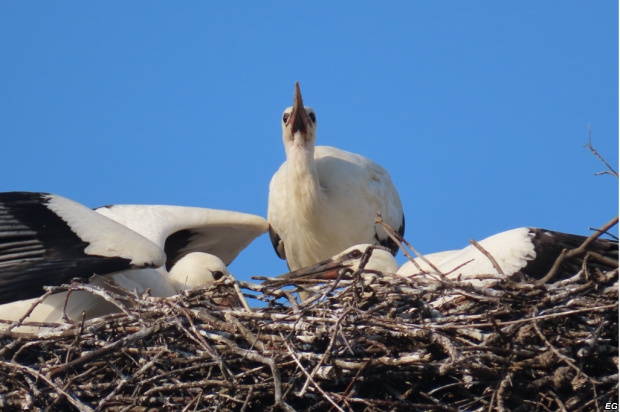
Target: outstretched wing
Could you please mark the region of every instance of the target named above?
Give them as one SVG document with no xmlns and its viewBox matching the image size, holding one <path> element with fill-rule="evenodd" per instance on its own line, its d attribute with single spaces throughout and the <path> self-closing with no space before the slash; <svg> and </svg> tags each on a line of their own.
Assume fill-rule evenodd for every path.
<svg viewBox="0 0 620 412">
<path fill-rule="evenodd" d="M 43 286 L 58 285 L 75 278 L 87 279 L 94 274 L 100 275 L 133 268 L 160 267 L 166 260 L 162 249 L 144 237 L 74 201 L 53 194 L 25 192 L 0 193 L 0 303 L 37 297 L 44 293 Z"/>
<path fill-rule="evenodd" d="M 260 216 L 231 211 L 192 207 L 153 205 L 113 205 L 96 208 L 97 212 L 124 225 L 141 234 L 164 249 L 167 256 L 166 267 L 168 271 L 179 259 L 192 252 L 203 252 L 217 256 L 228 266 L 242 250 L 251 243 L 254 239 L 268 230 L 268 222 Z"/>
</svg>

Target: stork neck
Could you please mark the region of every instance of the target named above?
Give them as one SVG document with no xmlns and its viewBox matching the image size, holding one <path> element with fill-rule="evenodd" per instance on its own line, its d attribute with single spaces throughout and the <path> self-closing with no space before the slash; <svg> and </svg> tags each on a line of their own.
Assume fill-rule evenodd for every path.
<svg viewBox="0 0 620 412">
<path fill-rule="evenodd" d="M 314 146 L 299 145 L 294 143 L 288 148 L 287 155 L 288 172 L 287 175 L 288 180 L 287 185 L 293 192 L 288 194 L 294 198 L 290 200 L 312 201 L 319 197 L 320 187 L 316 165 L 314 157 Z"/>
<path fill-rule="evenodd" d="M 319 176 L 314 158 L 314 145 L 299 145 L 294 143 L 287 149 L 287 171 L 286 176 L 287 180 L 286 184 L 288 188 L 287 192 L 288 200 L 296 209 L 301 211 L 306 216 L 311 219 L 318 209 L 319 211 L 322 201 L 323 195 L 319 181 Z"/>
<path fill-rule="evenodd" d="M 285 201 L 289 210 L 295 211 L 288 222 L 288 229 L 292 235 L 288 238 L 287 253 L 287 259 L 290 267 L 297 269 L 327 258 L 321 254 L 328 231 L 325 225 L 326 221 L 320 213 L 325 211 L 326 201 L 325 194 L 322 190 L 314 157 L 314 148 L 291 145 L 287 151 L 287 170 L 285 175 L 286 197 Z"/>
</svg>

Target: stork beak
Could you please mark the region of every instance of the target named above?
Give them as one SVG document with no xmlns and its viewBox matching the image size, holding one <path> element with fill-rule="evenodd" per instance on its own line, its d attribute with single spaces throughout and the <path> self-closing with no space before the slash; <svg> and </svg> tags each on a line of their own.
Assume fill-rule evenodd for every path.
<svg viewBox="0 0 620 412">
<path fill-rule="evenodd" d="M 281 279 L 301 281 L 305 279 L 312 280 L 332 280 L 337 279 L 341 270 L 348 268 L 348 266 L 339 261 L 335 261 L 332 259 L 328 259 L 306 268 L 299 269 L 278 277 Z"/>
<path fill-rule="evenodd" d="M 294 99 L 293 108 L 290 121 L 289 121 L 292 126 L 292 134 L 295 134 L 297 132 L 301 132 L 305 134 L 307 130 L 308 117 L 304 107 L 299 85 L 296 81 L 295 88 L 295 92 Z"/>
</svg>

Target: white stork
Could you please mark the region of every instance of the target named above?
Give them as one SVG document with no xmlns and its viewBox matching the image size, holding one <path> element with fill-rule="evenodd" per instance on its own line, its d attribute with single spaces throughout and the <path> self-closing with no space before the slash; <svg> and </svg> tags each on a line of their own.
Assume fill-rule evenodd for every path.
<svg viewBox="0 0 620 412">
<path fill-rule="evenodd" d="M 362 276 L 367 273 L 396 274 L 415 278 L 427 282 L 437 282 L 443 279 L 465 282 L 475 286 L 488 287 L 521 273 L 532 279 L 539 279 L 546 275 L 563 249 L 575 249 L 585 241 L 587 237 L 541 229 L 524 227 L 495 234 L 477 243 L 481 248 L 494 258 L 502 272 L 499 272 L 488 256 L 473 244 L 461 250 L 447 251 L 425 255 L 414 259 L 414 263 L 409 261 L 399 268 L 393 256 L 380 246 L 364 244 L 351 247 L 331 258 L 309 267 L 297 270 L 265 282 L 266 284 L 275 286 L 293 282 L 300 284 L 305 280 L 332 280 L 340 276 L 355 273 L 360 267 L 365 257 Z M 597 239 L 588 246 L 587 251 L 594 252 L 607 258 L 598 263 L 592 258 L 591 263 L 607 270 L 618 268 L 618 242 L 605 239 Z M 583 262 L 583 256 L 576 256 L 564 261 L 556 277 L 561 278 L 576 274 L 580 269 Z M 428 265 L 427 260 L 435 267 Z"/>
<path fill-rule="evenodd" d="M 481 249 L 472 244 L 463 249 L 436 253 L 425 255 L 426 260 L 430 261 L 440 273 L 450 280 L 465 281 L 477 286 L 490 285 L 513 276 L 519 272 L 531 279 L 540 279 L 548 273 L 563 249 L 576 249 L 587 239 L 583 236 L 563 233 L 539 228 L 522 227 L 496 234 L 477 242 Z M 407 276 L 425 276 L 430 273 L 436 275 L 436 271 L 420 258 L 415 258 L 414 262 L 408 261 L 396 273 Z M 587 250 L 618 260 L 618 242 L 600 238 L 590 244 Z M 557 275 L 560 278 L 575 274 L 579 271 L 583 262 L 583 255 L 564 261 Z M 493 258 L 499 267 L 499 272 L 493 262 L 482 250 Z"/>
<path fill-rule="evenodd" d="M 286 155 L 286 160 L 272 178 L 270 185 L 268 212 L 271 240 L 279 257 L 286 260 L 290 270 L 295 270 L 315 264 L 357 244 L 380 244 L 389 248 L 394 255 L 399 250 L 380 225 L 374 222 L 379 212 L 385 222 L 404 234 L 405 222 L 400 198 L 387 171 L 379 165 L 362 156 L 328 146 L 315 146 L 317 125 L 315 112 L 309 107 L 304 107 L 299 86 L 296 82 L 293 106 L 285 110 L 282 119 L 283 139 Z"/>
<path fill-rule="evenodd" d="M 105 286 L 110 282 L 132 291 L 143 292 L 150 288 L 152 296 L 170 296 L 187 289 L 230 275 L 226 267 L 254 238 L 267 231 L 268 223 L 261 217 L 242 213 L 191 207 L 147 205 L 118 205 L 101 207 L 94 211 L 74 201 L 52 194 L 24 192 L 0 193 L 0 304 L 0 319 L 16 320 L 29 308 L 28 299 L 37 298 L 44 293 L 43 287 L 64 284 L 74 278 L 91 279 L 94 284 Z M 109 304 L 85 292 L 73 292 L 67 305 L 68 316 L 76 320 L 85 310 L 87 318 L 110 312 Z M 58 322 L 65 300 L 64 292 L 48 297 L 27 321 Z M 24 309 L 20 314 L 15 309 L 20 307 Z"/>
</svg>

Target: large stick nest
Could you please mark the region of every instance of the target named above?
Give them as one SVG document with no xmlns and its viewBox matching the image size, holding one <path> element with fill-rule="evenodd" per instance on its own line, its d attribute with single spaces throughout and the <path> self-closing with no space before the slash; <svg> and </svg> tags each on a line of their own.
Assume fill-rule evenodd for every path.
<svg viewBox="0 0 620 412">
<path fill-rule="evenodd" d="M 316 286 L 318 299 L 302 306 L 293 302 L 291 287 L 273 288 L 241 282 L 247 293 L 268 303 L 253 311 L 223 309 L 214 305 L 233 292 L 230 279 L 171 298 L 132 296 L 124 312 L 58 328 L 36 338 L 11 331 L 0 336 L 0 409 L 111 411 L 180 410 L 194 411 L 331 410 L 359 411 L 470 410 L 602 410 L 605 403 L 618 400 L 618 270 L 604 272 L 586 265 L 573 277 L 540 286 L 530 282 L 506 282 L 484 289 L 457 282 L 424 283 L 393 275 L 376 276 L 371 281 L 356 274 L 349 280 Z M 121 296 L 110 296 L 111 301 L 128 300 Z"/>
</svg>

